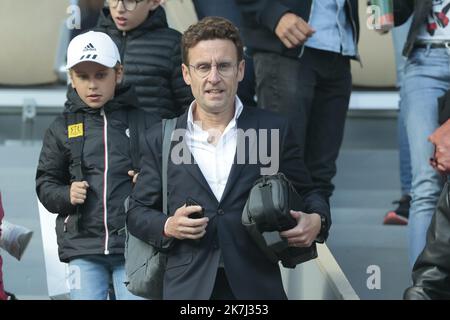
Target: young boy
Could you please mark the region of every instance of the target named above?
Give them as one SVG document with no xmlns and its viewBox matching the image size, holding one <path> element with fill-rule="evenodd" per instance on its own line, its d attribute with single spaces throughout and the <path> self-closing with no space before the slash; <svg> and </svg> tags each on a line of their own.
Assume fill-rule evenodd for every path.
<svg viewBox="0 0 450 320">
<path fill-rule="evenodd" d="M 39 199 L 50 212 L 57 213 L 56 227 L 59 257 L 62 262 L 68 262 L 71 273 L 70 299 L 106 299 L 111 276 L 116 299 L 135 299 L 125 287 L 124 255 L 124 236 L 121 231 L 125 224 L 124 199 L 131 193 L 133 182 L 127 172 L 133 168 L 130 136 L 133 137 L 129 120 L 135 111 L 145 114 L 145 127 L 149 127 L 158 120 L 153 116 L 137 109 L 135 95 L 132 89 L 125 87 L 120 89 L 116 88 L 123 78 L 123 69 L 118 49 L 110 37 L 103 33 L 90 31 L 76 37 L 70 42 L 67 52 L 67 65 L 72 83 L 68 93 L 65 111 L 50 126 L 45 135 L 36 175 L 36 188 Z M 143 115 L 133 117 L 142 121 Z"/>
<path fill-rule="evenodd" d="M 183 113 L 193 99 L 189 87 L 184 83 L 181 71 L 181 51 L 180 46 L 181 34 L 177 31 L 168 27 L 165 11 L 160 5 L 161 0 L 108 0 L 108 8 L 104 9 L 100 15 L 96 30 L 107 33 L 114 41 L 118 47 L 125 70 L 123 83 L 133 85 L 136 89 L 140 107 L 145 111 L 157 113 L 163 118 L 172 118 Z"/>
</svg>

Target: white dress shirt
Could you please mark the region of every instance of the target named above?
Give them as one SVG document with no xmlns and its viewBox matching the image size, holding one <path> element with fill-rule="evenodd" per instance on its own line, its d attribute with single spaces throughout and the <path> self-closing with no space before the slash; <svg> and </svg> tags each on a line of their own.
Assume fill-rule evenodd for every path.
<svg viewBox="0 0 450 320">
<path fill-rule="evenodd" d="M 213 130 L 204 131 L 200 122 L 194 122 L 193 111 L 197 107 L 195 99 L 189 107 L 187 123 L 186 142 L 195 161 L 198 165 L 202 173 L 218 201 L 220 201 L 224 191 L 230 172 L 234 159 L 236 151 L 237 139 L 237 119 L 240 115 L 243 109 L 243 104 L 236 95 L 235 102 L 235 112 L 234 116 L 228 124 L 222 134 Z M 218 139 L 217 143 L 214 142 Z"/>
</svg>

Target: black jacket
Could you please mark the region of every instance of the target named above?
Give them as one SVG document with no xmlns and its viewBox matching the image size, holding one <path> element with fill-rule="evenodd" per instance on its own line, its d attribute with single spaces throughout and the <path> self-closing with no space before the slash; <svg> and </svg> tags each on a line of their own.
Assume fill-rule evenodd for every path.
<svg viewBox="0 0 450 320">
<path fill-rule="evenodd" d="M 410 300 L 446 299 L 450 299 L 450 221 L 449 190 L 448 183 L 446 183 L 441 194 L 438 204 L 427 233 L 426 245 L 424 249 L 417 259 L 413 268 L 413 286 L 409 288 L 405 291 L 404 298 Z"/>
<path fill-rule="evenodd" d="M 117 29 L 108 9 L 104 9 L 101 13 L 96 30 L 106 33 L 112 38 L 118 47 L 124 67 L 124 76 L 123 85 L 134 85 L 138 98 L 140 107 L 149 112 L 156 112 L 163 118 L 172 118 L 183 113 L 193 99 L 190 89 L 183 80 L 181 68 L 181 34 L 177 31 L 168 27 L 165 12 L 162 7 L 158 7 L 155 11 L 151 12 L 146 21 L 136 28 L 128 32 L 123 32 Z"/>
<path fill-rule="evenodd" d="M 430 12 L 432 8 L 432 0 L 422 0 L 418 1 L 414 0 L 394 0 L 394 20 L 396 26 L 401 25 L 407 21 L 409 17 L 413 14 L 413 18 L 403 50 L 403 56 L 408 57 L 413 49 L 416 39 L 420 31 L 420 29 L 426 21 L 427 17 Z"/>
<path fill-rule="evenodd" d="M 278 53 L 290 57 L 296 57 L 301 56 L 303 45 L 289 50 L 279 39 L 275 33 L 275 29 L 282 16 L 287 12 L 291 12 L 297 15 L 307 22 L 310 20 L 311 11 L 313 4 L 313 0 L 235 0 L 243 16 L 243 25 L 242 32 L 246 45 L 254 51 L 264 51 Z M 355 45 L 358 43 L 359 37 L 358 0 L 347 0 L 346 5 L 346 11 L 351 20 L 353 26 Z"/>
<path fill-rule="evenodd" d="M 237 150 L 246 151 L 246 164 L 236 164 L 237 154 L 231 169 L 226 186 L 220 201 L 216 199 L 197 164 L 174 164 L 169 156 L 167 179 L 168 203 L 168 212 L 172 214 L 185 203 L 189 196 L 202 206 L 209 220 L 205 235 L 200 241 L 184 240 L 173 240 L 167 254 L 168 258 L 164 281 L 164 299 L 209 299 L 213 288 L 221 250 L 226 274 L 232 290 L 237 299 L 286 299 L 278 264 L 271 262 L 257 246 L 241 222 L 242 211 L 254 182 L 261 176 L 261 159 L 251 160 L 248 142 L 246 146 L 238 145 Z M 146 144 L 142 146 L 143 153 L 141 173 L 130 199 L 130 210 L 127 217 L 127 227 L 133 235 L 161 249 L 167 238 L 163 238 L 163 230 L 167 217 L 162 213 L 161 176 L 162 128 L 157 124 L 146 136 Z M 307 212 L 316 212 L 326 217 L 329 227 L 331 223 L 329 208 L 325 199 L 313 188 L 309 174 L 304 164 L 300 149 L 295 140 L 294 132 L 284 117 L 258 108 L 244 108 L 237 121 L 237 127 L 242 130 L 275 129 L 279 130 L 279 171 L 286 175 L 304 198 Z M 186 129 L 187 121 L 187 112 L 177 120 L 177 129 Z M 178 141 L 173 141 L 171 151 L 180 154 Z M 266 152 L 273 154 L 271 139 L 267 139 Z M 250 145 L 262 147 L 260 142 Z M 260 153 L 251 149 L 253 156 Z"/>
<path fill-rule="evenodd" d="M 124 227 L 125 217 L 123 201 L 132 191 L 132 182 L 127 172 L 133 168 L 130 152 L 130 147 L 128 118 L 133 111 L 146 115 L 137 117 L 143 121 L 142 126 L 149 127 L 158 121 L 158 117 L 137 109 L 135 95 L 132 89 L 126 88 L 116 91 L 116 97 L 100 109 L 93 109 L 84 104 L 74 89 L 69 89 L 65 111 L 52 122 L 45 135 L 36 175 L 36 191 L 41 202 L 51 213 L 58 213 L 56 224 L 59 258 L 65 263 L 75 256 L 90 254 L 123 254 L 124 237 L 117 232 Z M 83 112 L 84 138 L 82 153 L 82 173 L 89 186 L 85 203 L 80 208 L 81 222 L 75 212 L 75 207 L 70 202 L 70 186 L 77 174 L 73 166 L 66 119 L 69 112 Z M 106 145 L 104 136 L 108 140 Z"/>
</svg>

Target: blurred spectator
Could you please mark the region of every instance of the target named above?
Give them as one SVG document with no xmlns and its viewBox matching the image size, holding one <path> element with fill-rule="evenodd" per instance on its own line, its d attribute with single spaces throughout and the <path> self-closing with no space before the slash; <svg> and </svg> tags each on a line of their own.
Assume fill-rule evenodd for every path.
<svg viewBox="0 0 450 320">
<path fill-rule="evenodd" d="M 412 300 L 435 299 L 450 299 L 450 218 L 449 195 L 448 182 L 442 190 L 440 198 L 427 233 L 425 248 L 421 253 L 414 264 L 412 276 L 413 280 L 413 285 L 405 291 L 404 298 Z M 430 160 L 430 163 L 440 174 L 449 176 L 450 172 L 450 120 L 446 120 L 443 124 L 430 135 L 429 140 L 434 146 L 435 150 L 434 154 Z M 440 106 L 440 116 L 445 114 L 447 119 L 449 118 L 448 113 L 450 110 L 450 91 L 447 91 L 446 95 L 439 99 Z"/>
<path fill-rule="evenodd" d="M 255 67 L 257 101 L 259 107 L 279 112 L 288 116 L 296 129 L 297 138 L 302 150 L 306 165 L 311 175 L 314 185 L 327 200 L 332 194 L 334 187 L 331 181 L 336 173 L 336 161 L 342 141 L 346 116 L 351 92 L 352 80 L 350 69 L 350 58 L 359 59 L 357 44 L 359 35 L 358 0 L 325 0 L 317 1 L 307 0 L 235 0 L 243 15 L 243 27 L 242 31 L 246 45 L 252 49 Z"/>
<path fill-rule="evenodd" d="M 2 258 L 0 254 L 0 300 L 15 300 L 17 299 L 14 294 L 5 291 L 4 286 L 3 280 L 2 265 Z M 0 241 L 1 241 L 3 229 L 2 231 L 2 227 L 3 228 L 2 224 L 4 216 L 4 211 L 2 203 L 1 192 L 0 193 Z"/>
<path fill-rule="evenodd" d="M 4 290 L 3 278 L 2 269 L 2 258 L 0 254 L 0 300 L 7 300 L 8 298 L 8 297 Z M 4 215 L 4 212 L 1 199 L 1 192 L 0 194 L 0 238 L 1 236 L 1 230 L 2 232 L 1 226 Z"/>
<path fill-rule="evenodd" d="M 160 0 L 107 0 L 108 8 L 104 8 L 100 15 L 96 30 L 108 34 L 118 46 L 124 68 L 124 74 L 123 85 L 134 85 L 139 103 L 139 107 L 148 112 L 153 112 L 164 118 L 172 118 L 183 113 L 193 99 L 189 88 L 183 80 L 181 69 L 181 34 L 177 31 L 168 27 L 165 11 L 160 4 Z"/>
<path fill-rule="evenodd" d="M 418 257 L 414 265 L 412 275 L 413 285 L 405 291 L 404 298 L 410 300 L 448 299 L 450 299 L 450 209 L 448 205 L 448 184 L 446 184 L 441 194 L 441 198 L 431 221 L 427 234 L 426 244 L 424 249 Z M 446 139 L 450 139 L 449 135 Z"/>
<path fill-rule="evenodd" d="M 426 235 L 442 186 L 443 181 L 439 174 L 429 165 L 429 160 L 434 151 L 433 146 L 426 139 L 438 126 L 438 114 L 437 99 L 447 91 L 450 85 L 450 70 L 448 66 L 450 54 L 448 47 L 450 43 L 450 28 L 447 23 L 442 23 L 449 19 L 447 13 L 450 1 L 424 1 L 398 0 L 394 3 L 395 24 L 400 25 L 407 21 L 412 15 L 411 25 L 403 51 L 403 55 L 407 58 L 404 77 L 401 90 L 403 118 L 406 126 L 411 158 L 412 174 L 411 197 L 412 197 L 409 220 L 409 254 L 411 268 L 425 245 Z"/>
<path fill-rule="evenodd" d="M 410 195 L 412 175 L 411 170 L 411 162 L 408 139 L 406 131 L 406 126 L 404 121 L 403 102 L 401 95 L 400 94 L 397 128 L 397 134 L 399 149 L 399 161 L 401 192 L 401 198 L 392 204 L 398 204 L 396 209 L 390 211 L 385 215 L 383 223 L 390 225 L 407 225 L 409 216 L 411 197 Z M 407 23 L 392 29 L 392 36 L 395 53 L 395 57 L 397 72 L 397 88 L 401 89 L 406 59 L 403 57 L 402 52 L 403 47 L 406 41 L 408 31 L 412 20 L 410 18 Z"/>
<path fill-rule="evenodd" d="M 78 6 L 80 7 L 81 17 L 81 24 L 80 29 L 73 29 L 71 35 L 71 39 L 82 33 L 83 33 L 92 28 L 96 26 L 100 13 L 100 12 L 104 5 L 105 1 L 103 0 L 78 0 Z"/>
</svg>

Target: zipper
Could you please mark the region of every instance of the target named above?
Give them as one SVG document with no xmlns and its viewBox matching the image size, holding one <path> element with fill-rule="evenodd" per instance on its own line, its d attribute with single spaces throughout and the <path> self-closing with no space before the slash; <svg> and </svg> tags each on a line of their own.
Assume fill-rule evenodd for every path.
<svg viewBox="0 0 450 320">
<path fill-rule="evenodd" d="M 108 217 L 107 204 L 107 186 L 108 178 L 107 180 L 108 168 L 108 151 L 107 128 L 107 124 L 108 124 L 106 115 L 103 108 L 102 108 L 100 113 L 103 117 L 104 121 L 103 140 L 104 144 L 104 164 L 103 187 L 103 217 L 105 232 L 105 247 L 104 254 L 107 255 L 109 254 L 108 244 L 109 246 L 109 232 L 107 222 Z"/>
<path fill-rule="evenodd" d="M 357 38 L 357 30 L 353 15 L 353 8 L 351 3 L 350 0 L 346 0 L 346 2 L 349 7 L 350 19 L 352 24 L 353 32 L 353 39 L 355 47 L 356 53 L 356 59 L 360 64 L 361 68 L 363 68 L 363 66 L 361 58 L 359 54 L 358 46 L 356 36 Z"/>
<path fill-rule="evenodd" d="M 307 23 L 309 24 L 309 23 L 311 19 L 314 8 L 314 2 L 315 4 L 314 0 L 311 1 L 311 6 L 309 15 Z M 303 56 L 304 52 L 305 46 L 303 43 L 300 54 L 298 56 L 299 59 Z"/>
<path fill-rule="evenodd" d="M 126 45 L 127 40 L 127 36 L 126 31 L 123 31 L 122 34 L 123 42 L 120 53 L 122 65 L 124 62 L 124 57 Z"/>
<path fill-rule="evenodd" d="M 67 232 L 67 226 L 70 216 L 69 214 L 64 220 L 63 232 Z"/>
</svg>

